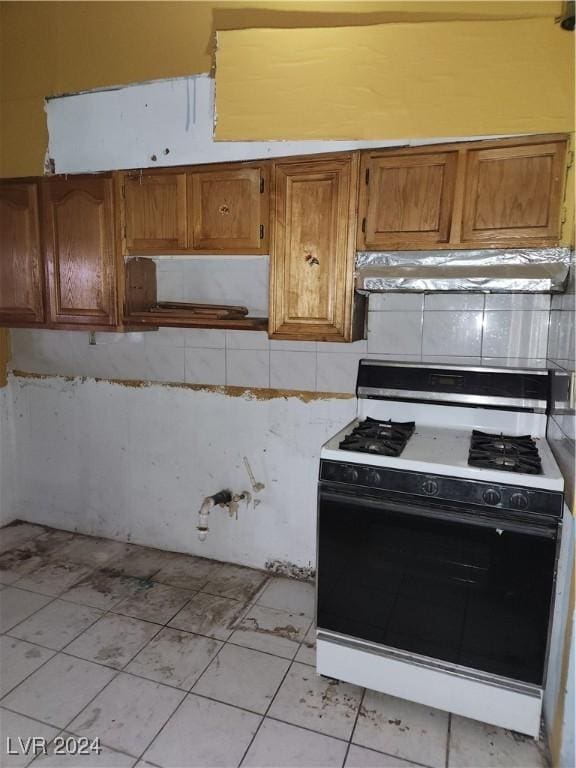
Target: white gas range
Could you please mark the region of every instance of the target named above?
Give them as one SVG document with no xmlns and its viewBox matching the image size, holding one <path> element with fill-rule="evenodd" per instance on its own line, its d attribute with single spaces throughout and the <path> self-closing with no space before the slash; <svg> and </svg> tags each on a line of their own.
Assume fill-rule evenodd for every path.
<svg viewBox="0 0 576 768">
<path fill-rule="evenodd" d="M 320 454 L 317 623 L 317 670 L 322 674 L 536 736 L 539 731 L 563 512 L 563 478 L 544 435 L 552 374 L 546 370 L 460 367 L 361 360 L 358 375 L 358 417 L 325 444 Z"/>
</svg>

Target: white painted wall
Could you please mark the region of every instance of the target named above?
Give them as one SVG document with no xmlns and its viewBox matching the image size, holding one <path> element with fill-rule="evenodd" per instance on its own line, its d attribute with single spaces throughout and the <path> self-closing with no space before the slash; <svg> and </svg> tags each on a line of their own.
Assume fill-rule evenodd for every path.
<svg viewBox="0 0 576 768">
<path fill-rule="evenodd" d="M 10 384 L 18 427 L 14 450 L 14 516 L 28 521 L 260 567 L 270 560 L 284 560 L 306 567 L 315 561 L 316 487 L 320 444 L 354 417 L 355 399 L 320 399 L 307 403 L 295 397 L 259 400 L 249 393 L 242 397 L 157 384 L 139 388 L 92 380 L 38 379 L 12 377 Z M 242 457 L 247 457 L 256 480 L 266 487 L 256 496 L 259 505 L 241 505 L 237 521 L 219 508 L 211 514 L 211 531 L 205 544 L 198 541 L 195 528 L 202 498 L 226 487 L 234 491 L 253 490 Z"/>
<path fill-rule="evenodd" d="M 12 416 L 12 400 L 9 386 L 0 389 L 0 526 L 7 524 L 15 518 L 12 502 L 13 481 L 11 467 L 14 432 Z"/>
<path fill-rule="evenodd" d="M 214 81 L 207 74 L 193 77 L 164 80 L 118 88 L 49 99 L 46 106 L 49 135 L 48 156 L 54 160 L 56 173 L 73 173 L 105 170 L 218 162 L 346 150 L 350 149 L 406 145 L 458 140 L 453 138 L 439 140 L 343 141 L 216 142 L 213 137 L 214 111 Z"/>
</svg>

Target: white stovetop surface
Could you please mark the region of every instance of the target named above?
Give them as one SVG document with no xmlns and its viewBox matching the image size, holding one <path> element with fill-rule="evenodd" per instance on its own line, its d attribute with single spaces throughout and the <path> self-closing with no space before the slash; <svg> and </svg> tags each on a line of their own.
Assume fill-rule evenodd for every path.
<svg viewBox="0 0 576 768">
<path fill-rule="evenodd" d="M 423 406 L 400 403 L 388 403 L 383 414 L 381 402 L 368 407 L 369 413 L 365 412 L 326 442 L 321 451 L 321 458 L 346 462 L 452 476 L 493 483 L 562 491 L 564 486 L 564 480 L 545 437 L 541 419 L 534 417 L 531 425 L 514 414 L 492 411 L 484 413 L 478 409 L 468 409 L 434 406 L 426 412 L 421 410 Z M 496 434 L 533 434 L 542 462 L 542 474 L 535 475 L 473 467 L 468 466 L 468 456 L 472 428 Z M 399 458 L 391 457 L 340 449 L 338 443 L 367 415 L 384 419 L 392 418 L 397 421 L 416 421 L 416 428 Z M 468 425 L 462 411 L 470 412 Z M 443 423 L 422 423 L 426 421 L 440 421 L 441 415 Z M 461 420 L 457 426 L 449 422 Z"/>
</svg>

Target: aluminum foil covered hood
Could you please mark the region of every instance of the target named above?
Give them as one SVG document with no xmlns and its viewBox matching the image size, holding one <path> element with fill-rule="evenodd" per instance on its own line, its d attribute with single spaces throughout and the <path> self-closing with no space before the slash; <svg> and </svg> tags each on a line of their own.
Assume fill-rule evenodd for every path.
<svg viewBox="0 0 576 768">
<path fill-rule="evenodd" d="M 497 292 L 560 292 L 565 289 L 571 258 L 571 248 L 547 248 L 543 249 L 506 249 L 381 252 L 358 252 L 356 259 L 356 290 L 363 293 L 400 291 L 408 292 L 466 291 Z"/>
</svg>

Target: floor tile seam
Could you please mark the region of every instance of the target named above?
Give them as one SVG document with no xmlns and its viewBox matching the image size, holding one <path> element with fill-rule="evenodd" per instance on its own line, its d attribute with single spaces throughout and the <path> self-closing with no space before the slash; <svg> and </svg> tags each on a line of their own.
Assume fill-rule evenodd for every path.
<svg viewBox="0 0 576 768">
<path fill-rule="evenodd" d="M 124 666 L 120 668 L 105 664 L 73 654 L 66 650 L 75 642 L 80 639 L 83 635 L 94 627 L 97 622 L 109 615 L 110 612 L 105 611 L 99 616 L 87 627 L 60 649 L 56 653 L 64 653 L 75 658 L 97 664 L 101 666 L 119 671 L 123 670 L 127 664 L 131 663 L 137 654 L 146 647 L 151 640 L 163 629 L 163 625 L 158 625 L 154 622 L 145 622 L 158 626 L 158 629 L 154 635 L 150 637 L 142 647 L 128 660 Z M 110 615 L 115 616 L 119 614 L 111 614 Z"/>
<path fill-rule="evenodd" d="M 375 749 L 374 747 L 370 747 L 366 745 L 355 742 L 353 740 L 350 742 L 350 746 L 354 746 L 381 754 L 401 761 L 408 764 L 408 765 L 412 764 L 421 768 L 436 768 L 433 766 L 410 759 L 411 758 L 402 757 L 398 755 Z"/>
<path fill-rule="evenodd" d="M 34 569 L 27 575 L 19 577 L 16 581 L 11 584 L 11 586 L 40 595 L 44 596 L 57 598 L 76 587 L 80 582 L 89 577 L 96 571 L 100 569 L 97 567 L 92 567 L 90 570 L 62 592 L 56 595 L 47 594 L 27 587 L 18 586 L 18 582 L 22 579 L 25 579 L 32 575 L 46 565 L 45 563 L 44 566 L 41 565 Z M 55 561 L 61 565 L 67 565 L 71 561 Z M 76 565 L 84 565 L 88 566 L 90 564 L 78 563 L 70 563 Z"/>
<path fill-rule="evenodd" d="M 445 759 L 445 768 L 448 768 L 449 766 L 450 746 L 451 736 L 452 714 L 448 712 L 448 719 L 446 740 Z"/>
<path fill-rule="evenodd" d="M 138 762 L 144 760 L 144 756 L 147 751 L 161 734 L 178 711 L 192 694 L 191 690 L 186 691 L 180 691 L 184 694 L 181 700 L 172 712 L 168 716 L 158 731 L 154 735 L 152 739 L 148 742 L 143 750 L 138 757 Z M 213 701 L 217 703 L 223 703 L 200 694 L 193 694 L 196 696 Z M 242 710 L 255 714 L 249 710 Z M 241 708 L 237 707 L 235 708 L 239 709 Z"/>
<path fill-rule="evenodd" d="M 44 650 L 50 651 L 53 654 L 43 662 L 22 679 L 15 685 L 0 697 L 0 706 L 6 706 L 2 703 L 6 697 L 10 695 L 15 689 L 23 683 L 31 676 L 38 671 L 47 664 L 50 660 L 56 656 L 58 652 L 41 645 L 37 643 L 30 643 L 36 645 Z M 11 639 L 15 639 L 21 642 L 30 642 L 28 641 L 24 641 L 19 638 L 17 638 L 7 635 L 3 635 Z"/>
<path fill-rule="evenodd" d="M 63 730 L 61 726 L 52 724 L 45 721 L 40 718 L 27 714 L 25 714 L 5 705 L 5 704 L 0 703 L 0 710 L 4 710 L 13 714 L 30 719 L 37 723 L 51 728 L 57 731 L 57 732 L 53 738 L 54 738 Z"/>
<path fill-rule="evenodd" d="M 304 630 L 302 640 L 298 641 L 287 638 L 281 638 L 296 643 L 297 647 L 294 654 L 290 657 L 280 656 L 270 651 L 260 651 L 281 658 L 287 658 L 294 661 L 296 656 L 305 640 L 305 638 L 311 627 L 314 621 L 314 617 L 311 617 L 309 623 L 306 627 L 305 632 Z M 243 631 L 240 627 L 240 625 L 246 618 L 249 611 L 257 604 L 253 603 L 242 616 L 242 617 L 238 619 L 238 626 L 234 629 L 229 637 L 225 642 L 228 642 L 234 645 L 239 645 L 238 643 L 234 643 L 231 639 L 235 632 L 239 631 Z M 265 635 L 270 633 L 261 633 Z M 239 646 L 243 648 L 248 646 Z M 274 609 L 278 611 L 282 609 Z M 246 630 L 250 632 L 254 630 Z M 254 650 L 261 650 L 259 649 L 251 649 Z"/>
<path fill-rule="evenodd" d="M 158 627 L 157 631 L 149 638 L 146 641 L 142 647 L 137 650 L 126 662 L 123 666 L 119 668 L 119 671 L 124 671 L 127 666 L 135 659 L 137 655 L 147 647 L 158 635 L 165 627 L 162 625 L 158 625 L 153 622 L 146 622 Z M 118 669 L 117 667 L 114 669 Z"/>
<path fill-rule="evenodd" d="M 119 611 L 118 608 L 121 606 L 116 606 L 118 607 L 109 609 L 109 612 L 114 615 L 120 616 L 146 622 L 159 624 L 161 622 L 155 622 L 149 619 L 142 618 L 141 616 L 137 616 Z M 179 609 L 175 611 L 166 622 L 164 622 L 160 625 L 164 628 L 168 626 L 169 622 L 173 620 L 178 614 L 182 610 L 187 606 L 191 599 L 190 597 Z"/>
<path fill-rule="evenodd" d="M 7 629 L 3 631 L 3 634 L 8 635 L 8 633 L 12 631 L 26 621 L 34 616 L 34 615 L 54 602 L 59 598 L 53 597 L 41 606 L 40 606 L 27 616 L 23 619 L 17 622 L 13 625 Z M 44 595 L 40 595 L 44 597 L 48 597 L 50 596 Z M 20 638 L 12 638 L 15 639 L 22 639 Z M 35 594 L 40 594 L 38 593 L 32 593 Z"/>
<path fill-rule="evenodd" d="M 97 697 L 101 695 L 121 673 L 121 670 L 114 670 L 115 674 L 113 674 L 110 680 L 92 696 L 88 702 L 75 713 L 61 730 L 73 732 L 70 726 L 78 716 L 79 717 L 90 707 Z M 107 746 L 111 749 L 115 748 L 105 744 Z M 110 669 L 112 668 L 108 667 L 106 668 Z"/>
<path fill-rule="evenodd" d="M 70 645 L 82 635 L 94 626 L 105 614 L 102 611 L 102 616 L 97 616 L 89 624 L 70 640 L 60 648 L 52 648 L 48 645 L 44 645 L 41 643 L 35 643 L 34 640 L 29 640 L 24 637 L 19 637 L 16 635 L 8 635 L 16 640 L 19 640 L 25 643 L 33 643 L 48 651 L 54 651 L 54 653 L 62 653 L 62 651 Z M 76 606 L 80 608 L 90 608 L 90 610 L 99 610 L 96 608 L 92 608 L 89 606 Z M 51 602 L 42 607 L 46 608 L 60 598 L 57 598 Z M 69 605 L 76 605 L 76 603 L 69 603 Z M 10 632 L 18 627 L 11 628 Z"/>
<path fill-rule="evenodd" d="M 277 659 L 282 659 L 282 660 L 291 662 L 295 660 L 295 657 L 299 649 L 300 645 L 298 643 L 296 650 L 292 656 L 283 656 L 278 653 L 274 653 L 273 651 L 269 651 L 258 648 L 254 648 L 250 646 L 243 645 L 230 639 L 221 642 L 227 645 L 231 645 L 237 648 L 241 648 L 270 656 Z M 234 630 L 231 637 L 235 634 L 236 631 L 243 631 L 241 630 Z"/>
<path fill-rule="evenodd" d="M 294 661 L 292 659 L 289 663 L 285 672 L 265 711 L 260 722 L 248 744 L 238 764 L 238 768 L 242 765 L 245 759 L 264 723 L 280 689 L 283 685 L 293 665 Z"/>
<path fill-rule="evenodd" d="M 128 660 L 124 666 L 120 668 L 78 655 L 67 650 L 71 644 L 80 637 L 86 631 L 92 627 L 89 627 L 68 643 L 62 649 L 58 650 L 36 643 L 33 644 L 53 653 L 53 656 L 29 674 L 33 674 L 37 671 L 58 654 L 62 654 L 70 658 L 89 663 L 110 670 L 117 672 L 124 672 L 127 665 L 131 663 L 138 654 L 147 646 L 149 642 L 155 638 L 164 627 L 159 626 L 159 630 L 140 649 Z M 11 639 L 15 639 L 24 642 L 31 642 L 29 641 L 25 641 L 20 638 L 9 636 Z M 179 690 L 184 690 L 165 683 L 159 683 L 164 685 L 168 685 Z M 141 677 L 150 681 L 150 678 L 145 678 L 139 675 L 132 675 L 136 677 Z M 0 699 L 0 706 L 2 706 L 2 701 L 8 693 Z M 90 626 L 93 626 L 102 617 L 100 617 Z M 18 685 L 22 684 L 26 678 L 25 677 Z M 9 693 L 10 693 L 15 689 L 11 689 Z M 151 681 L 155 683 L 159 681 Z"/>
<path fill-rule="evenodd" d="M 301 729 L 314 734 L 338 741 L 344 745 L 348 745 L 348 740 L 340 736 L 338 736 L 314 729 L 308 726 L 294 723 L 274 715 L 266 714 L 266 719 L 270 720 Z"/>
<path fill-rule="evenodd" d="M 205 666 L 200 674 L 193 683 L 188 690 L 188 693 L 192 693 L 194 688 L 201 680 L 206 673 L 209 668 L 216 660 L 228 642 L 224 641 L 219 641 L 222 643 L 220 647 L 216 653 Z M 200 693 L 195 695 L 201 695 Z M 205 698 L 210 698 L 209 696 Z"/>
<path fill-rule="evenodd" d="M 354 734 L 363 704 L 364 699 L 366 694 L 366 688 L 363 688 L 362 691 L 358 707 L 355 716 L 353 725 L 350 734 L 345 752 L 344 758 L 342 766 L 345 766 Z"/>
</svg>

